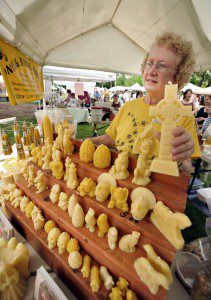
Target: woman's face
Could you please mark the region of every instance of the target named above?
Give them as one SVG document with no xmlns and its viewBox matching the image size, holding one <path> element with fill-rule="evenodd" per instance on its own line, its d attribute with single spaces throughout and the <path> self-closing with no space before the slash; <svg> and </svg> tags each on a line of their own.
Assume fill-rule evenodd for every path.
<svg viewBox="0 0 211 300">
<path fill-rule="evenodd" d="M 190 100 L 191 96 L 192 98 L 192 94 L 189 90 L 186 94 L 186 95 L 185 99 Z"/>
<path fill-rule="evenodd" d="M 211 106 L 211 97 L 207 96 L 205 98 L 205 104 L 206 108 L 207 106 Z"/>
<path fill-rule="evenodd" d="M 165 85 L 170 81 L 174 84 L 174 78 L 176 73 L 176 69 L 179 63 L 180 59 L 181 58 L 165 46 L 154 46 L 151 51 L 150 53 L 147 61 L 154 65 L 149 69 L 148 71 L 146 67 L 145 67 L 143 75 L 143 80 L 144 86 L 149 95 L 153 97 L 157 97 L 160 101 L 164 96 Z M 158 69 L 157 71 L 156 65 L 161 62 L 164 62 L 162 63 L 168 67 L 169 68 L 167 68 L 161 72 L 160 73 Z"/>
</svg>

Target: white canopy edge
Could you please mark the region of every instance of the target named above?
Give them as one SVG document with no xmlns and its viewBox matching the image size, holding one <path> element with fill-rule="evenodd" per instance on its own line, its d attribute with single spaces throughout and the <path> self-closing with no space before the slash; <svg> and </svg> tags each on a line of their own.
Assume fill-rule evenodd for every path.
<svg viewBox="0 0 211 300">
<path fill-rule="evenodd" d="M 188 84 L 184 86 L 184 88 L 180 91 L 184 92 L 188 89 L 190 89 L 194 92 L 192 93 L 206 95 L 211 95 L 211 87 L 203 88 L 202 88 L 191 83 L 188 83 Z"/>
<path fill-rule="evenodd" d="M 43 66 L 43 71 L 44 79 L 56 80 L 59 81 L 71 81 L 75 82 L 79 81 L 84 82 L 90 81 L 91 82 L 111 82 L 116 80 L 116 75 L 115 73 L 111 73 L 99 71 L 89 70 L 76 69 L 66 68 L 47 66 L 45 66 L 44 68 Z"/>
<path fill-rule="evenodd" d="M 39 44 L 31 35 L 21 23 L 15 14 L 7 4 L 4 0 L 0 0 L 0 36 L 4 37 L 5 39 L 15 46 L 26 55 L 30 57 L 41 64 L 42 60 L 42 58 L 45 54 L 45 52 Z"/>
<path fill-rule="evenodd" d="M 211 95 L 211 87 L 206 87 L 208 88 L 200 88 L 197 90 L 197 94 L 206 95 Z"/>
<path fill-rule="evenodd" d="M 116 87 L 112 87 L 108 90 L 111 92 L 122 91 L 126 91 L 124 90 L 128 89 L 128 87 L 122 86 L 114 86 Z"/>
</svg>

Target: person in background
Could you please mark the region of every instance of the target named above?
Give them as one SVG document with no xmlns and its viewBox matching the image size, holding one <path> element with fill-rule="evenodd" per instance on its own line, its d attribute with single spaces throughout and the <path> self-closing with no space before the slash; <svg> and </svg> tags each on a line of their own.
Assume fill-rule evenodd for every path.
<svg viewBox="0 0 211 300">
<path fill-rule="evenodd" d="M 143 92 L 142 91 L 138 91 L 136 95 L 136 98 L 140 98 L 143 97 Z"/>
<path fill-rule="evenodd" d="M 142 65 L 143 83 L 147 93 L 144 97 L 133 100 L 128 102 L 123 106 L 107 129 L 106 134 L 91 139 L 96 145 L 104 144 L 110 147 L 116 147 L 129 145 L 130 153 L 132 153 L 134 143 L 138 134 L 142 133 L 148 124 L 152 123 L 152 118 L 149 114 L 150 106 L 158 104 L 164 97 L 165 86 L 170 81 L 178 84 L 179 90 L 189 81 L 190 77 L 194 70 L 195 64 L 195 59 L 191 42 L 187 41 L 183 36 L 172 32 L 166 32 L 156 37 L 150 51 L 146 56 Z M 173 137 L 171 142 L 172 146 L 172 159 L 176 161 L 179 167 L 182 167 L 183 161 L 191 162 L 190 157 L 200 157 L 201 155 L 197 137 L 194 116 L 189 117 L 182 117 L 177 123 L 173 131 Z M 152 159 L 158 156 L 159 144 L 158 140 L 160 135 L 161 125 L 157 123 L 153 123 L 154 130 L 158 133 L 153 136 L 154 146 L 150 154 Z"/>
<path fill-rule="evenodd" d="M 86 91 L 84 91 L 84 101 L 85 107 L 89 108 L 91 104 L 91 99 L 89 93 Z"/>
<path fill-rule="evenodd" d="M 124 104 L 124 100 L 123 97 L 124 93 L 125 92 L 121 91 L 119 93 L 119 98 L 122 104 Z"/>
<path fill-rule="evenodd" d="M 197 113 L 197 108 L 195 102 L 192 97 L 193 93 L 191 89 L 187 89 L 184 93 L 183 99 L 180 101 L 182 102 L 184 106 L 191 106 L 192 108 L 192 112 L 193 114 Z"/>
<path fill-rule="evenodd" d="M 200 127 L 208 117 L 208 113 L 207 112 L 211 106 L 211 95 L 206 95 L 204 100 L 205 104 L 205 106 L 200 108 L 196 115 L 195 120 Z"/>
<path fill-rule="evenodd" d="M 195 106 L 198 112 L 200 105 L 200 96 L 195 94 L 193 94 L 192 98 L 195 104 Z"/>
<path fill-rule="evenodd" d="M 75 93 L 71 93 L 71 95 L 68 105 L 67 103 L 67 107 L 76 108 L 79 106 L 78 103 L 78 102 L 75 96 Z"/>
<path fill-rule="evenodd" d="M 67 106 L 71 97 L 71 90 L 69 89 L 67 89 L 67 95 L 66 99 L 61 102 L 66 106 Z"/>
<path fill-rule="evenodd" d="M 78 104 L 80 107 L 84 107 L 84 95 L 78 95 Z"/>
<path fill-rule="evenodd" d="M 104 90 L 104 100 L 102 101 L 107 102 L 109 100 L 110 94 L 108 90 L 107 89 L 106 87 Z"/>
<path fill-rule="evenodd" d="M 101 94 L 97 88 L 95 86 L 94 91 L 94 97 L 96 101 L 99 101 L 101 97 Z"/>
<path fill-rule="evenodd" d="M 119 98 L 117 94 L 114 94 L 113 98 L 113 102 L 111 106 L 112 107 L 113 107 L 115 111 L 118 111 L 120 109 L 121 105 L 120 100 L 119 102 Z"/>
<path fill-rule="evenodd" d="M 204 133 L 211 123 L 211 106 L 208 106 L 206 109 L 206 110 L 208 114 L 208 116 L 202 125 L 202 135 Z"/>
<path fill-rule="evenodd" d="M 129 93 L 127 89 L 126 89 L 123 95 L 123 102 L 125 103 L 129 101 L 130 100 L 129 95 Z"/>
<path fill-rule="evenodd" d="M 196 102 L 200 103 L 199 104 L 199 108 L 200 107 L 202 99 L 201 95 L 200 94 L 196 94 Z"/>
<path fill-rule="evenodd" d="M 136 98 L 136 92 L 133 91 L 131 94 L 131 100 L 137 99 Z"/>
<path fill-rule="evenodd" d="M 88 108 L 90 107 L 91 103 L 91 99 L 88 92 L 86 91 L 84 91 L 84 95 L 78 95 L 78 103 L 81 107 L 85 107 L 84 106 Z"/>
</svg>

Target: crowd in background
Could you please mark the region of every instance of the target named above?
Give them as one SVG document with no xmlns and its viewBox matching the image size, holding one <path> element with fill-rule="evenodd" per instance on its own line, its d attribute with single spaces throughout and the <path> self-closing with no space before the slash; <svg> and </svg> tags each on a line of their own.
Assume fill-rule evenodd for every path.
<svg viewBox="0 0 211 300">
<path fill-rule="evenodd" d="M 108 89 L 104 88 L 98 89 L 100 88 L 95 88 L 94 91 L 93 95 L 91 95 L 86 91 L 84 91 L 84 95 L 83 95 L 76 97 L 75 93 L 68 89 L 67 92 L 67 96 L 63 103 L 65 106 L 74 108 L 79 107 L 90 107 L 90 105 L 95 103 L 95 101 L 108 102 L 110 102 L 112 107 L 113 102 L 115 108 L 119 108 L 125 104 L 126 102 L 143 96 L 143 93 L 140 91 L 135 91 L 129 92 L 128 90 L 122 91 L 118 91 L 114 93 L 111 93 Z"/>
<path fill-rule="evenodd" d="M 76 97 L 75 93 L 68 89 L 67 92 L 67 96 L 63 103 L 65 106 L 73 108 L 81 107 L 85 107 L 90 108 L 91 105 L 95 105 L 95 101 L 105 102 L 109 102 L 114 111 L 118 112 L 117 111 L 127 102 L 143 96 L 143 91 L 133 91 L 131 92 L 127 90 L 123 91 L 116 91 L 115 93 L 111 93 L 108 89 L 104 88 L 99 88 L 95 87 L 93 95 L 91 95 L 85 90 L 83 95 Z M 194 93 L 191 89 L 187 89 L 180 98 L 181 102 L 186 106 L 191 106 L 193 113 L 195 117 L 197 127 L 203 133 L 211 123 L 211 95 L 202 96 Z"/>
</svg>

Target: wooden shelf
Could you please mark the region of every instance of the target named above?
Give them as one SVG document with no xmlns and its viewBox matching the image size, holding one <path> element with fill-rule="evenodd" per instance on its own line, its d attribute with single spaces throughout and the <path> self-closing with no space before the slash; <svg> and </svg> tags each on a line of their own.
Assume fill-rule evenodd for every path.
<svg viewBox="0 0 211 300">
<path fill-rule="evenodd" d="M 77 239 L 84 250 L 87 253 L 92 257 L 101 265 L 105 266 L 117 277 L 124 277 L 129 283 L 132 290 L 143 299 L 164 299 L 166 292 L 162 287 L 160 289 L 156 296 L 153 296 L 146 287 L 140 280 L 133 266 L 134 260 L 141 256 L 146 256 L 145 252 L 141 246 L 146 243 L 151 243 L 149 239 L 141 242 L 134 253 L 126 253 L 122 251 L 118 247 L 113 251 L 108 247 L 107 236 L 101 238 L 97 236 L 98 229 L 96 229 L 94 233 L 90 233 L 88 229 L 84 226 L 81 228 L 75 228 L 72 224 L 68 212 L 65 212 L 60 209 L 57 204 L 53 204 L 48 198 L 49 190 L 44 192 L 41 194 L 36 194 L 36 189 L 33 187 L 28 188 L 26 181 L 23 178 L 16 182 L 17 186 L 23 190 L 26 195 L 30 197 L 33 202 L 43 211 L 45 218 L 55 221 L 60 229 L 67 232 L 73 237 Z M 56 179 L 51 176 L 54 183 Z M 161 257 L 165 257 L 162 252 L 161 253 Z M 85 200 L 82 204 L 86 203 L 86 199 L 82 199 Z M 130 229 L 128 232 L 131 233 Z"/>
<path fill-rule="evenodd" d="M 101 286 L 98 293 L 93 293 L 90 287 L 89 283 L 89 278 L 83 278 L 80 267 L 78 270 L 72 270 L 68 263 L 68 257 L 69 253 L 66 251 L 65 253 L 61 254 L 58 253 L 58 249 L 56 246 L 53 250 L 48 249 L 47 234 L 44 230 L 35 231 L 34 226 L 32 219 L 28 219 L 23 212 L 20 211 L 20 209 L 14 208 L 9 200 L 5 202 L 7 209 L 11 215 L 13 223 L 16 222 L 25 236 L 26 238 L 33 247 L 40 255 L 58 275 L 61 279 L 65 281 L 69 286 L 71 281 L 71 290 L 73 283 L 73 288 L 77 290 L 77 295 L 79 294 L 84 299 L 108 299 L 108 292 L 103 285 L 101 281 Z M 92 265 L 95 265 L 99 267 L 98 263 L 92 259 Z M 79 252 L 84 256 L 85 254 L 83 250 Z"/>
<path fill-rule="evenodd" d="M 171 210 L 183 212 L 185 208 L 186 198 L 186 192 L 171 186 L 166 181 L 166 184 L 155 180 L 151 180 L 153 181 L 147 185 L 147 188 L 151 190 L 155 195 L 157 201 L 161 201 L 165 204 L 168 205 Z M 77 153 L 74 153 L 71 157 L 72 161 L 76 164 L 79 181 L 86 177 L 91 177 L 95 182 L 101 173 L 107 172 L 111 169 L 109 168 L 101 170 L 94 167 L 93 163 L 87 163 L 81 162 Z M 133 172 L 130 172 L 130 177 L 125 180 L 117 180 L 117 186 L 124 187 L 128 188 L 130 194 L 131 191 L 139 186 L 133 183 L 132 182 L 133 176 Z"/>
<path fill-rule="evenodd" d="M 156 196 L 157 200 L 165 201 L 170 208 L 174 209 L 171 205 L 171 201 L 175 207 L 176 212 L 177 211 L 185 212 L 184 211 L 186 205 L 187 195 L 187 190 L 190 180 L 190 176 L 183 172 L 180 172 L 179 177 L 176 177 L 158 173 L 151 173 L 151 183 L 147 186 Z M 102 172 L 107 172 L 110 168 L 101 170 L 94 167 L 93 163 L 84 163 L 79 160 L 78 153 L 80 148 L 81 142 L 73 139 L 72 141 L 75 148 L 75 152 L 71 156 L 72 161 L 78 165 L 80 165 L 80 168 L 87 170 L 87 169 L 91 172 L 97 174 L 97 178 Z M 128 169 L 131 175 L 128 179 L 124 180 L 117 180 L 119 186 L 124 186 L 128 188 L 131 187 L 131 189 L 138 187 L 137 185 L 132 183 L 133 173 L 137 163 L 137 157 L 129 157 L 129 165 Z M 113 164 L 118 155 L 116 151 L 111 151 L 111 165 Z M 158 197 L 164 197 L 161 199 Z"/>
<path fill-rule="evenodd" d="M 156 296 L 152 295 L 146 286 L 140 280 L 133 266 L 135 259 L 142 256 L 146 257 L 146 253 L 143 249 L 143 245 L 148 243 L 152 245 L 158 255 L 170 264 L 174 258 L 176 250 L 149 220 L 149 215 L 139 222 L 135 222 L 130 213 L 124 215 L 121 210 L 116 208 L 112 209 L 107 208 L 109 199 L 102 203 L 88 196 L 81 197 L 77 190 L 68 189 L 64 180 L 58 180 L 53 177 L 49 171 L 44 170 L 44 179 L 49 186 L 49 190 L 37 195 L 35 187 L 28 188 L 27 183 L 23 177 L 16 182 L 17 186 L 24 191 L 26 195 L 30 197 L 42 211 L 46 219 L 54 220 L 62 231 L 65 231 L 78 240 L 84 252 L 93 257 L 98 264 L 106 266 L 108 269 L 116 278 L 123 277 L 128 281 L 132 290 L 142 299 L 166 299 L 166 291 L 161 287 Z M 91 206 L 94 209 L 97 216 L 102 213 L 107 214 L 109 225 L 117 228 L 120 237 L 133 231 L 139 231 L 141 234 L 135 253 L 126 253 L 121 251 L 118 246 L 113 252 L 108 246 L 107 237 L 102 238 L 98 237 L 98 227 L 93 234 L 84 226 L 81 228 L 75 228 L 72 223 L 68 213 L 61 210 L 57 204 L 53 204 L 49 199 L 50 189 L 55 184 L 59 184 L 61 190 L 69 195 L 75 194 L 86 213 Z M 147 186 L 155 195 L 157 201 L 161 201 L 165 204 L 173 211 L 184 212 L 187 196 L 186 192 L 190 178 L 183 173 L 177 178 L 161 174 L 152 174 L 152 182 Z M 92 298 L 106 299 L 108 292 L 104 289 L 95 296 L 90 290 L 89 282 L 85 284 L 83 277 L 72 271 L 67 262 L 67 257 L 64 258 L 64 262 L 60 265 L 63 256 L 58 255 L 57 250 L 52 250 L 53 254 L 49 255 L 50 264 L 53 269 L 66 278 L 69 283 L 73 283 L 78 290 L 85 290 L 81 293 L 88 299 L 92 294 Z M 8 201 L 7 206 L 16 221 L 22 225 L 26 233 L 27 239 L 39 249 L 45 256 L 49 256 L 46 253 L 51 252 L 47 246 L 46 241 L 47 234 L 43 231 L 40 233 L 35 231 L 32 224 L 29 226 L 30 221 L 26 218 L 24 214 L 12 207 Z M 85 163 L 80 161 L 78 151 L 81 143 L 77 141 L 73 140 L 73 142 L 76 152 L 71 155 L 72 162 L 76 164 L 79 183 L 86 177 L 93 179 L 96 183 L 98 177 L 101 173 L 108 172 L 110 168 L 101 170 L 96 168 L 92 163 Z M 133 175 L 133 171 L 136 166 L 137 158 L 129 157 L 129 165 L 130 177 L 125 180 L 117 180 L 118 186 L 128 188 L 129 193 L 138 186 L 132 183 Z M 111 152 L 112 160 L 112 165 L 117 155 L 115 152 Z M 34 164 L 36 172 L 41 168 Z M 48 257 L 43 257 L 48 263 Z M 45 234 L 44 243 L 42 237 Z M 62 266 L 65 263 L 67 267 Z M 51 258 L 54 254 L 54 259 Z"/>
<path fill-rule="evenodd" d="M 164 258 L 170 263 L 172 262 L 175 254 L 175 249 L 160 232 L 149 220 L 149 216 L 144 219 L 138 222 L 133 222 L 135 221 L 130 213 L 124 215 L 121 210 L 116 208 L 112 209 L 107 208 L 109 200 L 103 202 L 99 202 L 94 198 L 88 196 L 82 197 L 80 196 L 78 191 L 67 188 L 65 180 L 58 180 L 53 177 L 49 172 L 44 172 L 46 182 L 51 188 L 54 184 L 58 184 L 61 188 L 62 191 L 68 194 L 68 196 L 75 194 L 86 212 L 91 206 L 95 211 L 97 215 L 104 213 L 108 214 L 109 224 L 118 228 L 120 235 L 129 234 L 133 230 L 141 232 L 141 237 L 138 244 L 142 248 L 143 244 L 150 243 L 157 250 L 158 254 L 162 257 L 163 252 L 165 252 Z M 35 165 L 34 164 L 36 171 L 42 169 Z M 20 189 L 22 185 L 20 182 Z M 88 175 L 87 172 L 85 177 Z M 19 184 L 20 181 L 16 183 Z M 48 191 L 47 195 L 50 193 Z"/>
</svg>

